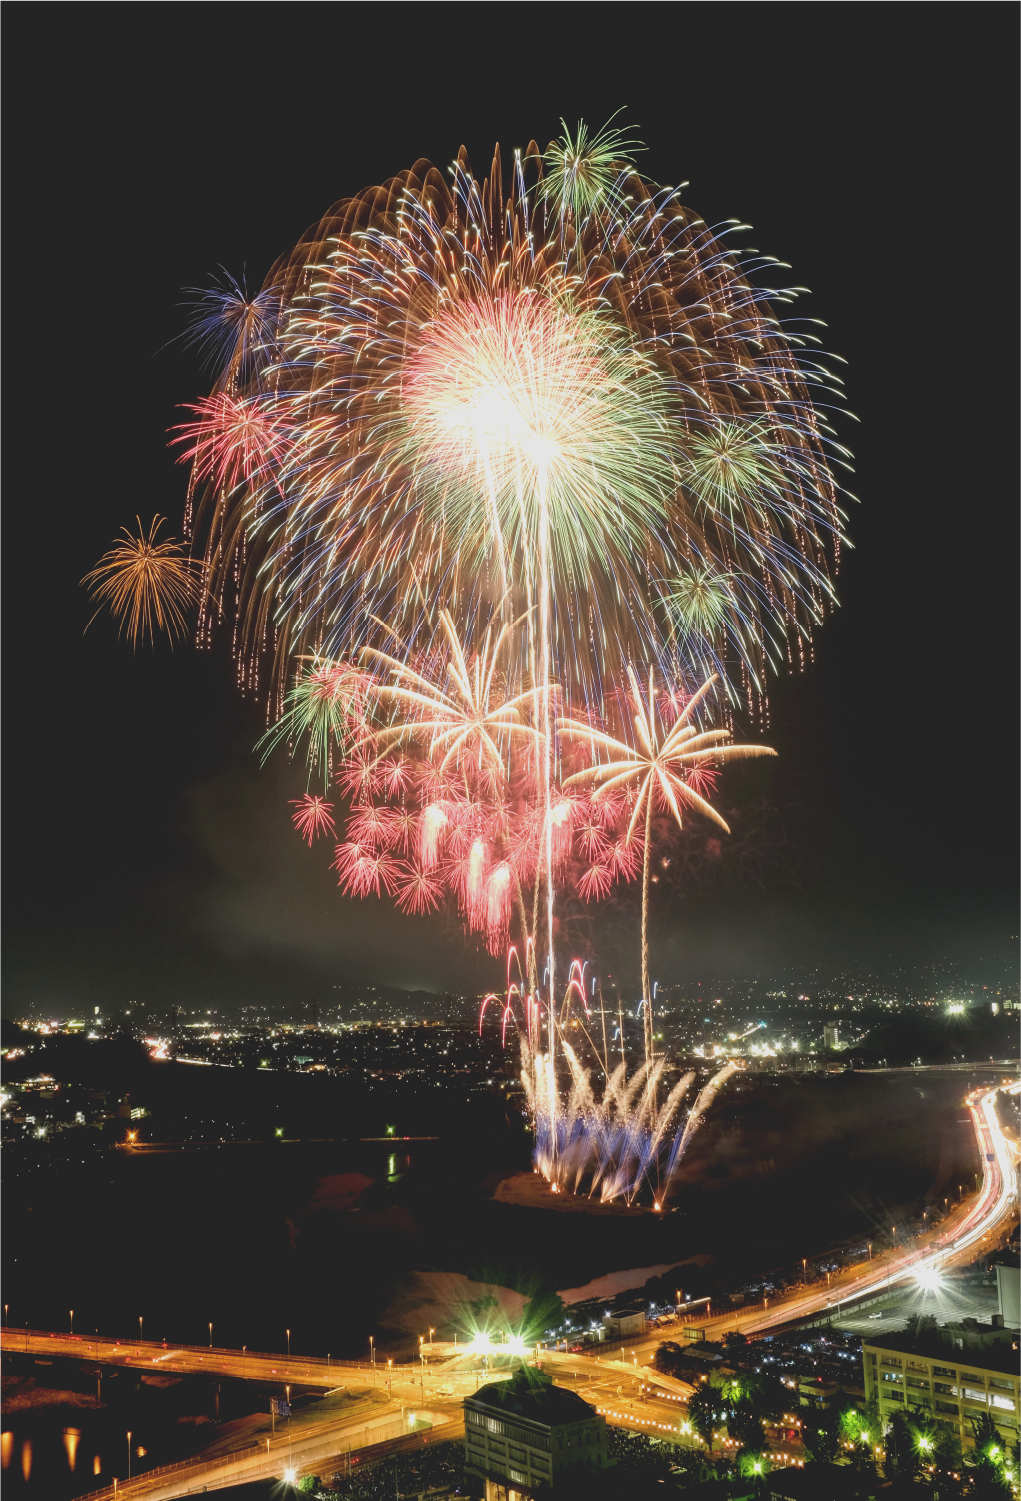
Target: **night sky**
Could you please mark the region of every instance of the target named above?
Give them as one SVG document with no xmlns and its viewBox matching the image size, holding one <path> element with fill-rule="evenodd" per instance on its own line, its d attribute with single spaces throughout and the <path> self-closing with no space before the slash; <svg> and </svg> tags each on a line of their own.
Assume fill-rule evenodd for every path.
<svg viewBox="0 0 1021 1501">
<path fill-rule="evenodd" d="M 693 843 L 681 885 L 656 894 L 652 970 L 662 978 L 916 967 L 933 961 L 977 978 L 1006 969 L 1016 927 L 1016 773 L 1015 8 L 1010 6 L 18 7 L 8 13 L 6 662 L 6 1015 L 148 1002 L 206 1006 L 247 999 L 295 1005 L 343 980 L 446 989 L 488 983 L 496 968 L 449 928 L 339 897 L 323 843 L 310 855 L 290 828 L 287 800 L 305 789 L 284 761 L 262 772 L 253 753 L 265 708 L 238 695 L 226 642 L 201 657 L 187 644 L 133 653 L 104 615 L 83 635 L 92 610 L 79 581 L 124 524 L 162 512 L 179 536 L 186 475 L 164 446 L 177 406 L 207 389 L 196 359 L 174 341 L 185 325 L 184 293 L 223 266 L 252 285 L 331 203 L 426 156 L 445 167 L 463 141 L 481 178 L 498 139 L 505 150 L 554 137 L 560 117 L 600 124 L 622 104 L 649 149 L 638 165 L 659 182 L 690 181 L 685 197 L 711 224 L 732 216 L 755 225 L 744 241 L 791 264 L 790 281 L 813 288 L 797 312 L 826 320 L 825 344 L 844 358 L 850 409 L 838 433 L 857 455 L 840 611 L 819 635 L 814 667 L 773 687 L 769 739 L 781 756 L 769 771 L 725 782 L 721 802 L 737 808 L 735 845 L 714 870 Z M 631 913 L 611 913 L 604 925 L 602 963 L 638 970 Z"/>
</svg>

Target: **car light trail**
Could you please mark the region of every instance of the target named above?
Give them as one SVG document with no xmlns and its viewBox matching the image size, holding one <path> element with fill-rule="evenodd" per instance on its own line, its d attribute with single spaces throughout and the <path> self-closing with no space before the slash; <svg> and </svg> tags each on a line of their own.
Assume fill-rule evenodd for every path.
<svg viewBox="0 0 1021 1501">
<path fill-rule="evenodd" d="M 927 1253 L 907 1252 L 878 1268 L 876 1274 L 860 1277 L 847 1287 L 846 1298 L 833 1298 L 834 1287 L 813 1296 L 778 1304 L 765 1316 L 739 1324 L 747 1332 L 763 1330 L 860 1299 L 893 1286 L 912 1276 L 925 1288 L 935 1288 L 949 1259 L 981 1243 L 1011 1211 L 1018 1192 L 1018 1172 L 1013 1153 L 996 1117 L 995 1098 L 1000 1089 L 1015 1096 L 1021 1089 L 1021 1080 L 1008 1085 L 975 1090 L 967 1097 L 983 1171 L 981 1188 L 956 1227 L 955 1239 Z"/>
</svg>

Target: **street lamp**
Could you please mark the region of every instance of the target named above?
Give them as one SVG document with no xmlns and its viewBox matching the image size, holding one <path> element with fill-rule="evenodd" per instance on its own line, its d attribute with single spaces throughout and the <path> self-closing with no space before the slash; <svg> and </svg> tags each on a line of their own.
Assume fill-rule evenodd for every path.
<svg viewBox="0 0 1021 1501">
<path fill-rule="evenodd" d="M 431 1347 L 433 1341 L 433 1336 L 435 1332 L 435 1328 L 429 1328 L 429 1342 Z"/>
<path fill-rule="evenodd" d="M 211 1320 L 208 1325 L 209 1335 L 209 1348 L 212 1349 L 212 1343 L 213 1323 Z"/>
<path fill-rule="evenodd" d="M 132 1431 L 127 1431 L 127 1467 L 128 1469 L 127 1478 L 130 1482 L 131 1474 L 131 1449 Z"/>
<path fill-rule="evenodd" d="M 287 1352 L 288 1360 L 290 1357 L 290 1340 L 291 1332 L 289 1328 L 286 1330 L 287 1346 Z"/>
<path fill-rule="evenodd" d="M 73 1337 L 73 1323 L 74 1311 L 72 1308 L 69 1312 L 70 1324 L 70 1333 Z"/>
<path fill-rule="evenodd" d="M 138 1323 L 139 1321 L 139 1336 L 140 1342 L 142 1342 L 143 1334 L 143 1316 L 139 1316 Z"/>
</svg>

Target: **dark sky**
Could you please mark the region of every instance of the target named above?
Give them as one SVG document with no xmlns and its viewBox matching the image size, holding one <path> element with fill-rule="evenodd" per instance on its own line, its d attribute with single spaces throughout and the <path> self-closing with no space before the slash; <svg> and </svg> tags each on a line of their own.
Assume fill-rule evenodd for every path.
<svg viewBox="0 0 1021 1501">
<path fill-rule="evenodd" d="M 631 6 L 232 6 L 19 7 L 7 14 L 6 1015 L 144 1000 L 198 1004 L 249 997 L 293 1003 L 344 979 L 442 987 L 485 982 L 492 971 L 450 931 L 340 899 L 321 848 L 310 856 L 290 830 L 286 799 L 302 790 L 285 764 L 261 773 L 252 752 L 263 710 L 239 697 L 226 651 L 131 651 L 104 617 L 82 636 L 91 611 L 78 582 L 125 522 L 163 512 L 179 534 L 185 477 L 164 446 L 177 406 L 205 389 L 196 361 L 170 342 L 183 328 L 182 292 L 222 266 L 254 283 L 331 203 L 426 156 L 445 166 L 463 141 L 480 176 L 493 148 L 551 139 L 561 116 L 598 123 L 623 104 L 649 148 L 641 168 L 659 182 L 691 181 L 684 197 L 712 223 L 733 216 L 755 225 L 749 243 L 791 264 L 793 282 L 813 288 L 799 311 L 825 319 L 827 346 L 845 358 L 857 470 L 840 614 L 821 632 L 814 668 L 773 690 L 770 738 L 782 756 L 762 785 L 732 782 L 723 799 L 746 807 L 734 851 L 708 876 L 694 857 L 683 887 L 657 894 L 652 964 L 663 980 L 692 975 L 938 963 L 1001 970 L 1016 930 L 1016 312 L 1015 7 L 1007 6 Z M 637 944 L 626 913 L 605 924 L 603 963 L 637 967 Z"/>
</svg>

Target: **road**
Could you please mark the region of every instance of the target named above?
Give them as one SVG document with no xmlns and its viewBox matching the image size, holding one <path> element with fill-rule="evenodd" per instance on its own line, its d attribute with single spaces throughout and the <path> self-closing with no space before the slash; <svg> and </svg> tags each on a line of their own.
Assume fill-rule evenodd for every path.
<svg viewBox="0 0 1021 1501">
<path fill-rule="evenodd" d="M 329 1357 L 294 1356 L 212 1347 L 194 1347 L 136 1340 L 126 1341 L 26 1329 L 4 1328 L 0 1333 L 0 1348 L 5 1353 L 21 1353 L 43 1358 L 67 1357 L 146 1370 L 171 1371 L 180 1374 L 202 1374 L 261 1381 L 280 1386 L 335 1388 L 356 1376 L 362 1382 L 373 1370 L 368 1362 L 337 1361 Z M 376 1383 L 383 1383 L 383 1367 L 377 1367 Z"/>
<path fill-rule="evenodd" d="M 905 1247 L 843 1270 L 829 1284 L 799 1289 L 771 1304 L 698 1321 L 707 1338 L 717 1339 L 730 1329 L 754 1335 L 872 1295 L 909 1278 L 930 1277 L 988 1247 L 1017 1209 L 1018 1149 L 1001 1131 L 995 1112 L 996 1089 L 981 1088 L 967 1097 L 983 1171 L 981 1188 L 939 1227 Z M 389 1374 L 384 1366 L 314 1357 L 78 1337 L 57 1332 L 7 1329 L 0 1331 L 0 1349 L 47 1358 L 62 1356 L 133 1367 L 258 1380 L 276 1385 L 330 1389 L 372 1382 L 381 1397 Z M 639 1431 L 681 1437 L 684 1426 L 683 1406 L 691 1388 L 648 1370 L 657 1345 L 675 1331 L 661 1329 L 625 1343 L 616 1354 L 606 1348 L 574 1355 L 545 1353 L 542 1362 L 558 1383 L 577 1390 L 612 1421 Z M 479 1359 L 438 1341 L 429 1354 L 442 1365 L 397 1368 L 389 1375 L 393 1406 L 428 1408 L 438 1422 L 457 1424 L 462 1398 L 488 1377 L 464 1368 Z M 157 1476 L 139 1477 L 137 1495 L 155 1501 L 191 1493 L 173 1486 L 191 1482 L 194 1466 L 205 1467 L 204 1487 L 212 1488 L 279 1472 L 287 1439 L 278 1439 L 276 1446 L 189 1464 L 187 1476 L 169 1476 L 154 1490 Z M 309 1464 L 319 1457 L 323 1445 L 334 1455 L 342 1453 L 358 1428 L 365 1433 L 365 1417 L 358 1411 L 320 1433 L 306 1432 L 300 1443 Z M 1021 1091 L 1021 1081 L 1003 1087 L 1013 1095 Z M 382 1430 L 391 1420 L 384 1411 L 376 1425 Z M 118 1494 L 135 1496 L 122 1485 Z"/>
<path fill-rule="evenodd" d="M 257 1480 L 293 1481 L 309 1470 L 329 1475 L 404 1449 L 463 1437 L 463 1411 L 460 1397 L 421 1405 L 418 1386 L 409 1382 L 395 1382 L 392 1390 L 367 1388 L 341 1412 L 324 1421 L 278 1420 L 276 1434 L 264 1436 L 240 1435 L 231 1449 L 230 1440 L 216 1439 L 200 1454 L 182 1462 L 144 1472 L 129 1481 L 123 1478 L 80 1501 L 166 1501 Z"/>
<path fill-rule="evenodd" d="M 904 1248 L 896 1248 L 868 1261 L 844 1268 L 826 1283 L 803 1287 L 763 1305 L 667 1327 L 625 1343 L 626 1358 L 639 1369 L 650 1361 L 657 1345 L 665 1339 L 676 1339 L 685 1327 L 697 1327 L 712 1341 L 733 1330 L 752 1336 L 814 1316 L 873 1295 L 910 1278 L 936 1277 L 954 1264 L 972 1259 L 984 1247 L 989 1248 L 1017 1211 L 1018 1175 L 1018 1148 L 1003 1133 L 996 1118 L 995 1099 L 999 1087 L 984 1086 L 969 1093 L 967 1100 L 983 1170 L 981 1188 L 939 1226 Z M 1006 1092 L 1015 1095 L 1021 1090 L 1021 1081 L 1003 1086 Z"/>
<path fill-rule="evenodd" d="M 823 1313 L 845 1301 L 870 1296 L 907 1279 L 934 1278 L 954 1264 L 972 1259 L 984 1248 L 990 1248 L 992 1240 L 1017 1211 L 1018 1175 L 1018 1149 L 1003 1133 L 996 1118 L 995 1101 L 999 1088 L 974 1090 L 967 1098 L 983 1172 L 981 1187 L 947 1221 L 906 1248 L 893 1250 L 874 1261 L 845 1269 L 826 1287 L 801 1291 L 766 1308 L 735 1317 L 729 1326 L 747 1333 L 760 1333 L 781 1324 Z M 1015 1095 L 1021 1090 L 1021 1081 L 1006 1086 L 1006 1092 Z"/>
</svg>

